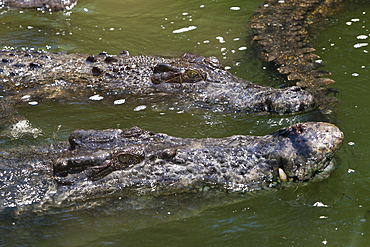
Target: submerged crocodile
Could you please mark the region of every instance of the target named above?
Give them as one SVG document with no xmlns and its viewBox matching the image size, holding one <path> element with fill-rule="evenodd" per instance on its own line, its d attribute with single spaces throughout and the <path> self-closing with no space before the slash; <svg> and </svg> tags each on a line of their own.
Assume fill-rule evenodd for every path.
<svg viewBox="0 0 370 247">
<path fill-rule="evenodd" d="M 316 105 L 312 94 L 296 86 L 278 89 L 257 85 L 235 76 L 223 68 L 219 61 L 214 57 L 205 57 L 186 53 L 180 58 L 164 58 L 145 56 L 130 56 L 126 51 L 117 56 L 113 56 L 103 53 L 97 56 L 78 54 L 10 51 L 0 51 L 0 60 L 1 102 L 1 122 L 2 127 L 16 123 L 23 118 L 17 116 L 14 105 L 25 103 L 36 103 L 47 100 L 72 99 L 87 99 L 94 95 L 102 97 L 121 97 L 126 94 L 156 97 L 170 96 L 172 100 L 176 99 L 179 106 L 190 107 L 205 107 L 222 111 L 234 111 L 280 113 L 294 113 L 308 110 Z"/>
<path fill-rule="evenodd" d="M 136 127 L 124 131 L 119 129 L 99 130 L 77 130 L 70 135 L 68 143 L 59 143 L 47 148 L 39 148 L 28 153 L 8 150 L 1 153 L 0 189 L 2 194 L 0 207 L 13 207 L 31 204 L 59 202 L 70 202 L 76 199 L 107 195 L 118 191 L 125 195 L 150 195 L 154 196 L 196 192 L 207 188 L 219 190 L 241 192 L 265 189 L 277 186 L 278 182 L 294 183 L 327 177 L 334 167 L 332 157 L 342 144 L 343 133 L 333 124 L 309 122 L 292 125 L 265 136 L 246 136 L 240 135 L 223 138 L 192 139 L 173 137 L 165 134 L 149 132 Z M 26 181 L 27 185 L 21 186 Z"/>
<path fill-rule="evenodd" d="M 336 91 L 322 86 L 335 82 L 330 79 L 321 77 L 331 72 L 316 69 L 323 64 L 313 61 L 319 57 L 311 52 L 315 51 L 311 44 L 312 29 L 317 26 L 318 21 L 328 17 L 339 8 L 341 1 L 335 0 L 290 0 L 284 1 L 266 0 L 254 14 L 250 24 L 252 39 L 252 45 L 260 58 L 267 63 L 273 63 L 281 74 L 286 74 L 288 79 L 296 82 L 297 86 L 281 89 L 275 89 L 257 85 L 237 77 L 226 71 L 216 58 L 198 56 L 187 53 L 180 58 L 162 58 L 146 56 L 130 56 L 126 50 L 118 56 L 112 56 L 103 52 L 98 56 L 78 54 L 10 51 L 1 51 L 0 78 L 2 82 L 1 127 L 14 126 L 20 121 L 26 121 L 23 117 L 18 115 L 13 106 L 26 102 L 34 104 L 44 100 L 73 99 L 86 99 L 92 95 L 116 97 L 123 94 L 153 94 L 161 97 L 166 96 L 177 101 L 184 107 L 204 107 L 222 112 L 229 111 L 264 112 L 285 114 L 305 111 L 321 104 L 325 106 L 335 102 L 335 98 L 327 98 L 324 94 Z"/>
<path fill-rule="evenodd" d="M 258 57 L 265 63 L 274 65 L 279 73 L 286 76 L 288 80 L 303 88 L 315 88 L 334 83 L 334 80 L 327 78 L 322 78 L 322 76 L 330 75 L 329 71 L 316 69 L 324 66 L 319 59 L 320 57 L 312 52 L 316 51 L 312 45 L 314 33 L 311 31 L 319 29 L 323 22 L 334 13 L 342 8 L 344 0 L 286 0 L 282 1 L 272 0 L 266 0 L 255 12 L 249 25 L 251 32 L 252 45 Z"/>
<path fill-rule="evenodd" d="M 237 77 L 226 71 L 215 57 L 204 57 L 186 53 L 180 58 L 164 58 L 145 56 L 131 56 L 124 52 L 116 57 L 102 53 L 98 56 L 79 54 L 53 53 L 39 52 L 1 51 L 0 56 L 0 79 L 2 83 L 3 95 L 14 101 L 39 101 L 45 99 L 52 99 L 89 96 L 96 94 L 109 94 L 113 95 L 125 93 L 134 94 L 166 93 L 173 95 L 186 95 L 183 100 L 192 103 L 215 105 L 225 105 L 232 109 L 254 112 L 264 111 L 268 112 L 289 113 L 303 111 L 312 107 L 314 103 L 313 95 L 296 86 L 283 89 L 276 89 L 257 85 Z"/>
<path fill-rule="evenodd" d="M 4 6 L 14 8 L 39 8 L 47 10 L 56 11 L 66 9 L 70 9 L 74 7 L 77 3 L 77 0 L 3 0 L 1 1 L 0 2 L 0 7 Z"/>
</svg>

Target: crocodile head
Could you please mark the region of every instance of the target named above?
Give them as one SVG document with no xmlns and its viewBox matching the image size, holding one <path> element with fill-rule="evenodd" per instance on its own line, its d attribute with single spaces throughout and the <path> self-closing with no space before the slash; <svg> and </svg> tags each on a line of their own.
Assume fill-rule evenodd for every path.
<svg viewBox="0 0 370 247">
<path fill-rule="evenodd" d="M 164 87 L 169 84 L 179 84 L 180 89 L 186 91 L 197 91 L 202 93 L 196 97 L 203 99 L 201 101 L 211 101 L 211 103 L 220 103 L 230 105 L 231 108 L 243 109 L 248 112 L 294 113 L 307 110 L 314 106 L 314 98 L 312 94 L 296 86 L 278 89 L 257 85 L 233 75 L 224 68 L 216 57 L 205 57 L 188 53 L 185 53 L 180 59 L 166 63 L 160 63 L 155 66 L 151 78 L 152 83 Z"/>
<path fill-rule="evenodd" d="M 166 187 L 177 188 L 202 181 L 211 181 L 225 185 L 236 184 L 247 186 L 275 180 L 276 174 L 278 170 L 284 171 L 290 180 L 296 182 L 327 176 L 334 167 L 332 160 L 334 153 L 340 148 L 343 138 L 343 133 L 334 125 L 327 123 L 300 123 L 280 130 L 270 135 L 257 137 L 251 136 L 235 136 L 218 139 L 192 139 L 172 137 L 164 134 L 157 134 L 134 127 L 125 131 L 119 129 L 101 130 L 76 130 L 69 137 L 70 149 L 61 154 L 54 164 L 54 174 L 58 182 L 65 184 L 72 184 L 78 180 L 99 180 L 99 183 L 121 183 L 120 187 L 133 186 L 141 186 L 146 183 L 160 183 Z"/>
<path fill-rule="evenodd" d="M 273 161 L 275 167 L 279 168 L 280 172 L 287 175 L 287 179 L 297 181 L 305 181 L 311 179 L 316 179 L 320 180 L 327 177 L 334 168 L 333 157 L 336 152 L 341 147 L 344 136 L 342 132 L 334 124 L 319 122 L 311 122 L 307 123 L 299 123 L 277 131 L 270 136 L 278 141 L 278 147 L 273 145 L 270 147 L 266 147 L 264 152 L 268 153 L 265 157 Z M 269 148 L 272 152 L 268 152 Z"/>
</svg>

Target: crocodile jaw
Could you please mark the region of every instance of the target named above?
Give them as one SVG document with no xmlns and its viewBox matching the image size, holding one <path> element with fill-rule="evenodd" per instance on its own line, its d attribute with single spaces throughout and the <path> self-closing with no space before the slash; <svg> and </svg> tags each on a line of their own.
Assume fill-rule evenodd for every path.
<svg viewBox="0 0 370 247">
<path fill-rule="evenodd" d="M 301 131 L 299 139 L 301 148 L 293 152 L 289 150 L 289 144 L 282 159 L 286 161 L 281 165 L 288 177 L 300 181 L 304 181 L 318 177 L 324 178 L 329 176 L 329 174 L 334 168 L 333 156 L 338 151 L 342 144 L 344 136 L 337 126 L 327 123 L 320 123 L 320 126 L 315 123 L 307 123 L 303 124 L 296 124 Z M 294 138 L 296 137 L 291 137 L 292 142 L 291 146 L 296 145 Z M 303 141 L 305 145 L 301 145 Z"/>
</svg>

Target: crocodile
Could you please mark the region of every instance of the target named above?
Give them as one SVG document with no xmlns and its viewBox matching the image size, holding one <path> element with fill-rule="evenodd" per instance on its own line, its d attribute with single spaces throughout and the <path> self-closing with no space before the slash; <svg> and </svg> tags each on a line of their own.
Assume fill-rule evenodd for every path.
<svg viewBox="0 0 370 247">
<path fill-rule="evenodd" d="M 264 63 L 273 63 L 281 75 L 285 75 L 288 80 L 297 84 L 280 90 L 257 85 L 237 77 L 226 71 L 215 57 L 205 57 L 186 53 L 180 58 L 164 58 L 145 56 L 130 56 L 127 51 L 122 51 L 119 56 L 113 56 L 103 52 L 97 56 L 82 54 L 76 54 L 18 51 L 1 51 L 0 76 L 3 86 L 1 106 L 1 127 L 16 128 L 17 123 L 27 121 L 14 110 L 14 106 L 26 102 L 35 104 L 45 100 L 57 100 L 61 98 L 85 98 L 95 94 L 98 98 L 102 95 L 142 94 L 171 95 L 167 99 L 179 100 L 184 107 L 202 107 L 220 112 L 233 111 L 276 113 L 284 114 L 305 111 L 314 107 L 326 110 L 337 102 L 336 98 L 325 96 L 337 90 L 324 86 L 335 82 L 331 79 L 322 77 L 331 73 L 327 71 L 316 69 L 324 65 L 313 60 L 320 58 L 314 52 L 311 42 L 313 29 L 317 29 L 318 23 L 340 9 L 343 1 L 333 0 L 317 0 L 283 1 L 267 0 L 255 12 L 249 25 L 252 39 L 251 48 Z"/>
<path fill-rule="evenodd" d="M 16 207 L 20 205 L 63 200 L 72 201 L 77 198 L 100 196 L 119 191 L 129 194 L 168 195 L 198 191 L 208 188 L 225 191 L 245 192 L 271 188 L 280 185 L 324 178 L 335 168 L 331 158 L 341 145 L 344 134 L 332 124 L 311 122 L 293 125 L 266 136 L 235 136 L 218 139 L 191 139 L 172 137 L 165 134 L 157 134 L 134 127 L 128 130 L 77 130 L 70 135 L 69 144 L 60 143 L 47 147 L 35 148 L 28 152 L 10 150 L 2 151 L 1 189 L 8 195 L 0 204 L 4 207 Z M 97 55 L 19 51 L 1 51 L 0 65 L 2 120 L 17 114 L 13 106 L 23 103 L 33 104 L 45 100 L 57 100 L 65 98 L 83 98 L 93 95 L 115 96 L 124 94 L 143 95 L 170 95 L 181 100 L 182 104 L 188 106 L 214 106 L 229 110 L 286 114 L 305 111 L 315 106 L 314 95 L 298 86 L 278 89 L 257 85 L 235 76 L 226 70 L 215 57 L 205 57 L 187 53 L 180 58 L 163 58 L 147 56 L 131 56 L 126 50 L 115 56 L 103 52 Z M 264 35 L 260 32 L 254 40 L 263 45 Z M 277 55 L 271 60 L 285 66 L 280 58 L 285 55 Z M 28 186 L 20 191 L 17 187 L 27 180 Z M 313 59 L 310 55 L 303 66 L 317 68 L 307 62 Z M 313 51 L 305 49 L 303 55 Z M 264 22 L 264 14 L 258 17 Z M 313 74 L 315 79 L 322 74 Z M 287 72 L 292 74 L 297 68 Z"/>
<path fill-rule="evenodd" d="M 107 54 L 103 52 L 97 56 L 80 54 L 36 52 L 31 53 L 18 51 L 1 51 L 0 56 L 1 61 L 0 68 L 0 78 L 2 82 L 3 96 L 15 94 L 14 100 L 22 101 L 27 94 L 27 101 L 47 99 L 54 99 L 73 96 L 80 97 L 84 94 L 120 94 L 124 93 L 135 94 L 148 94 L 160 92 L 170 94 L 186 94 L 186 99 L 192 103 L 228 105 L 232 109 L 241 110 L 249 112 L 257 112 L 261 111 L 283 113 L 289 113 L 303 111 L 313 107 L 314 99 L 312 95 L 296 86 L 280 89 L 275 89 L 254 84 L 233 75 L 225 69 L 215 57 L 205 57 L 187 53 L 180 58 L 163 58 L 147 56 L 130 56 L 126 50 L 117 56 Z"/>
<path fill-rule="evenodd" d="M 77 0 L 3 0 L 1 1 L 0 2 L 0 8 L 2 7 L 19 8 L 36 8 L 51 11 L 56 11 L 73 8 L 77 3 Z"/>
<path fill-rule="evenodd" d="M 0 207 L 15 207 L 29 204 L 40 205 L 53 202 L 74 202 L 79 199 L 96 198 L 119 191 L 121 195 L 158 196 L 198 192 L 206 189 L 229 192 L 247 192 L 274 188 L 281 184 L 297 184 L 305 181 L 318 180 L 327 177 L 334 168 L 333 156 L 343 142 L 343 133 L 333 124 L 321 122 L 307 122 L 293 125 L 264 136 L 252 136 L 238 135 L 222 138 L 189 139 L 170 136 L 166 134 L 145 131 L 135 126 L 125 131 L 118 129 L 96 130 L 76 130 L 69 136 L 69 142 L 56 143 L 51 147 L 32 148 L 29 152 L 13 150 L 1 151 L 0 187 L 2 192 Z"/>
<path fill-rule="evenodd" d="M 271 0 L 267 0 L 256 10 L 249 24 L 251 44 L 255 54 L 264 64 L 272 64 L 273 66 L 280 75 L 285 75 L 286 79 L 303 88 L 314 88 L 324 90 L 322 87 L 336 82 L 329 78 L 322 78 L 331 74 L 328 70 L 316 69 L 324 66 L 319 59 L 320 57 L 313 53 L 317 50 L 312 46 L 314 34 L 312 31 L 324 26 L 325 20 L 336 12 L 343 8 L 344 1 L 340 0 L 287 0 L 281 1 Z"/>
<path fill-rule="evenodd" d="M 32 52 L 22 51 L 0 51 L 1 106 L 1 124 L 3 128 L 23 120 L 13 107 L 20 104 L 36 104 L 45 100 L 78 99 L 87 99 L 92 96 L 97 97 L 122 97 L 122 95 L 146 95 L 162 97 L 166 95 L 168 99 L 176 100 L 179 106 L 190 108 L 204 107 L 211 110 L 223 112 L 238 111 L 253 113 L 257 112 L 286 114 L 306 111 L 315 107 L 315 99 L 313 95 L 297 86 L 278 89 L 258 85 L 240 78 L 227 71 L 215 57 L 205 57 L 187 53 L 180 58 L 166 58 L 147 56 L 132 56 L 125 50 L 119 55 L 109 55 L 103 52 L 96 56 L 82 54 L 52 53 L 37 51 Z"/>
</svg>

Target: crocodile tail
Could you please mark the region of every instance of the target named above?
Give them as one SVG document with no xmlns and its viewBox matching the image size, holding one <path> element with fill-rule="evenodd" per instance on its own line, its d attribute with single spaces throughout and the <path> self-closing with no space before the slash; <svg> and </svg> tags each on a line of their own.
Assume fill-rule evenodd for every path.
<svg viewBox="0 0 370 247">
<path fill-rule="evenodd" d="M 267 0 L 256 10 L 249 25 L 251 36 L 252 47 L 258 57 L 266 64 L 273 63 L 280 74 L 284 75 L 288 80 L 293 82 L 298 86 L 305 88 L 315 88 L 334 83 L 334 80 L 326 78 L 321 77 L 332 74 L 325 70 L 318 70 L 316 69 L 323 66 L 319 61 L 319 56 L 313 53 L 316 51 L 312 46 L 314 36 L 312 31 L 322 27 L 322 21 L 336 12 L 342 7 L 341 1 L 337 0 Z"/>
</svg>

